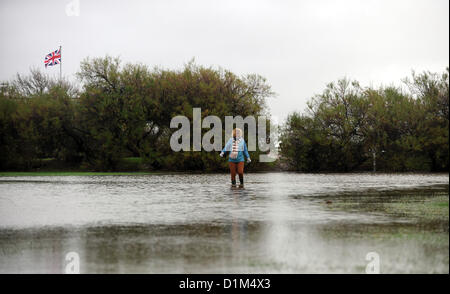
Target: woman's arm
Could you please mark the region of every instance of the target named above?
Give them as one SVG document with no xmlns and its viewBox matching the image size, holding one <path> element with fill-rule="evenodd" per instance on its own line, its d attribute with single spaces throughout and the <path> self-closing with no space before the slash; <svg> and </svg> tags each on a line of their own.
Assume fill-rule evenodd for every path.
<svg viewBox="0 0 450 294">
<path fill-rule="evenodd" d="M 232 140 L 231 137 L 225 145 L 223 149 L 222 148 L 222 153 L 227 151 L 231 151 Z"/>
<path fill-rule="evenodd" d="M 245 156 L 249 161 L 250 157 L 250 156 L 248 152 L 247 146 L 245 141 L 243 142 L 244 146 L 244 150 L 243 151 Z"/>
<path fill-rule="evenodd" d="M 225 145 L 220 154 L 221 157 L 223 157 L 225 153 L 226 152 L 231 151 L 232 140 L 231 137 Z"/>
</svg>

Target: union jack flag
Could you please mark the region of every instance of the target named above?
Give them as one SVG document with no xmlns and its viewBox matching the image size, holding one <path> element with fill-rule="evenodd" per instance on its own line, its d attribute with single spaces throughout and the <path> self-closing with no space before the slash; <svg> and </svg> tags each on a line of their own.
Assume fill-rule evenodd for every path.
<svg viewBox="0 0 450 294">
<path fill-rule="evenodd" d="M 61 60 L 61 49 L 59 49 L 52 52 L 45 56 L 45 60 L 44 61 L 45 67 L 60 64 Z"/>
</svg>

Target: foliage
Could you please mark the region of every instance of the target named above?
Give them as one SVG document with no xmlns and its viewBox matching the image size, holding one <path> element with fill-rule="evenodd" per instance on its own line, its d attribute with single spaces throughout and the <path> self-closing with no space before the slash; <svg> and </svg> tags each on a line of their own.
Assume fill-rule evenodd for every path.
<svg viewBox="0 0 450 294">
<path fill-rule="evenodd" d="M 449 79 L 448 67 L 446 72 L 441 74 L 426 72 L 419 74 L 413 72 L 412 79 L 404 79 L 409 91 L 403 91 L 399 88 L 389 87 L 376 89 L 370 88 L 363 88 L 355 81 L 344 79 L 328 85 L 323 93 L 312 98 L 308 104 L 308 108 L 305 114 L 295 112 L 290 115 L 282 129 L 280 140 L 282 160 L 290 169 L 309 172 L 326 171 L 338 171 L 371 170 L 375 161 L 377 170 L 392 171 L 448 171 L 449 165 L 449 117 Z"/>
<path fill-rule="evenodd" d="M 192 60 L 181 70 L 150 69 L 143 64 L 126 64 L 122 67 L 119 59 L 107 56 L 103 58 L 85 59 L 80 66 L 80 71 L 76 74 L 83 87 L 71 85 L 65 81 L 54 81 L 38 71 L 33 69 L 29 76 L 17 76 L 15 80 L 1 88 L 0 98 L 1 158 L 0 169 L 21 169 L 32 168 L 36 159 L 49 157 L 68 162 L 78 162 L 81 166 L 96 170 L 117 170 L 122 168 L 122 157 L 141 157 L 147 169 L 190 170 L 218 170 L 226 168 L 226 162 L 215 153 L 201 152 L 172 152 L 169 141 L 174 129 L 169 128 L 172 117 L 180 114 L 192 119 L 192 109 L 199 106 L 202 110 L 202 116 L 215 115 L 223 119 L 227 115 L 256 116 L 268 114 L 265 99 L 273 94 L 265 79 L 257 75 L 248 75 L 240 77 L 227 70 L 210 68 L 196 65 Z M 224 141 L 230 136 L 223 134 Z M 252 156 L 256 157 L 259 151 L 255 151 Z"/>
</svg>

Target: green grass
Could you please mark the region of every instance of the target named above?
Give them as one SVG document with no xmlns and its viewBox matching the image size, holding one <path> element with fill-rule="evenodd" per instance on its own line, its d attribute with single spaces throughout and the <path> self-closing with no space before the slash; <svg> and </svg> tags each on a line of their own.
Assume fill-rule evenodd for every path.
<svg viewBox="0 0 450 294">
<path fill-rule="evenodd" d="M 400 215 L 405 217 L 409 217 L 423 220 L 428 221 L 440 221 L 449 222 L 449 200 L 448 195 L 440 195 L 438 196 L 424 198 L 422 201 L 416 201 L 412 202 L 406 201 L 402 201 L 391 203 L 385 204 L 384 208 L 386 212 L 395 215 Z"/>
<path fill-rule="evenodd" d="M 122 158 L 123 163 L 124 162 L 133 163 L 142 163 L 143 161 L 144 160 L 140 157 L 124 157 L 126 158 Z"/>
<path fill-rule="evenodd" d="M 439 207 L 443 207 L 448 209 L 449 207 L 449 203 L 448 201 L 446 202 L 437 202 L 432 204 Z"/>
<path fill-rule="evenodd" d="M 143 175 L 158 174 L 162 174 L 159 172 L 101 172 L 79 171 L 54 172 L 52 171 L 32 171 L 30 172 L 0 172 L 0 176 L 6 177 L 21 176 L 106 176 L 129 175 Z"/>
<path fill-rule="evenodd" d="M 334 210 L 342 210 L 350 212 L 365 212 L 386 214 L 395 217 L 403 217 L 417 220 L 420 223 L 448 223 L 449 219 L 449 200 L 448 191 L 430 192 L 422 191 L 416 192 L 407 192 L 403 195 L 393 195 L 389 197 L 383 197 L 375 195 L 368 197 L 335 197 L 331 205 L 323 204 L 327 209 Z"/>
</svg>

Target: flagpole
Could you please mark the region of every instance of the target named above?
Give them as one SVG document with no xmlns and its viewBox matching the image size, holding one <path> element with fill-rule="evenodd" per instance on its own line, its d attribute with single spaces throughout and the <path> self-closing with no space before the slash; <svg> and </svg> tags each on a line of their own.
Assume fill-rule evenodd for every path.
<svg viewBox="0 0 450 294">
<path fill-rule="evenodd" d="M 60 48 L 60 57 L 61 55 L 60 60 L 60 83 L 62 83 L 62 52 L 61 50 L 62 46 L 58 47 Z"/>
</svg>

